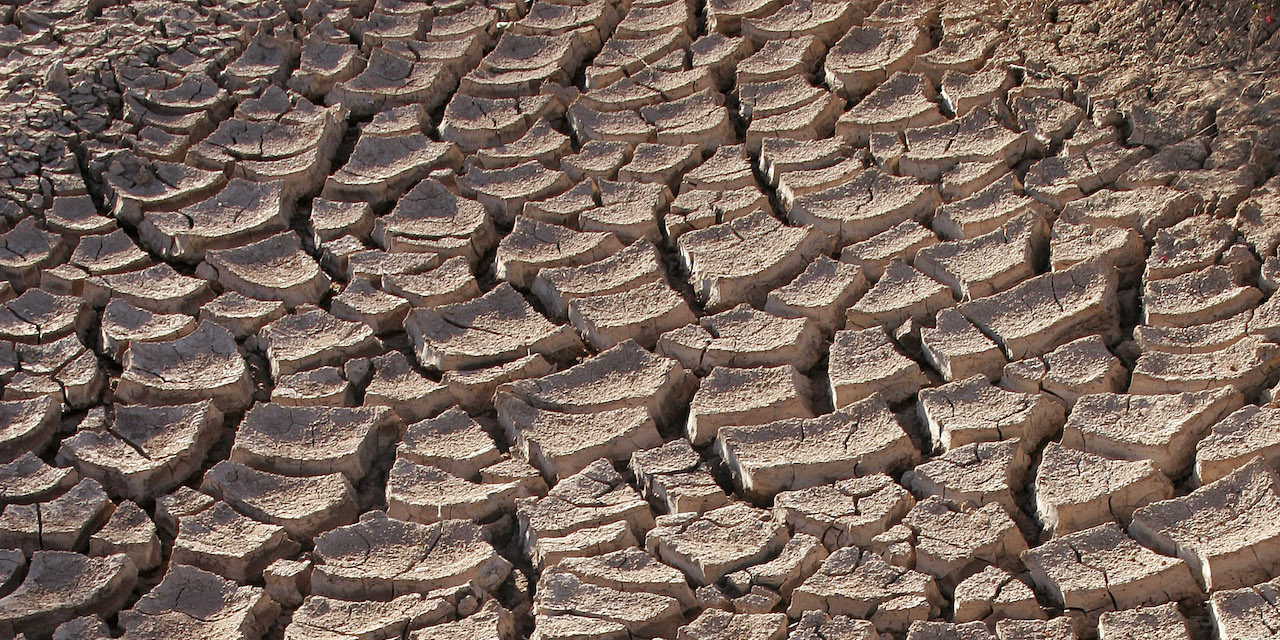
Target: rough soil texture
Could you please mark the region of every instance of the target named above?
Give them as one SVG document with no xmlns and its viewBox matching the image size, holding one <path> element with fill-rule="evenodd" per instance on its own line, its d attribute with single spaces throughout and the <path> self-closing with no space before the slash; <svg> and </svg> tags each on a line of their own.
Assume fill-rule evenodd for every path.
<svg viewBox="0 0 1280 640">
<path fill-rule="evenodd" d="M 998 640 L 1066 639 L 1265 640 L 1280 626 L 1280 266 L 1280 6 L 1273 2 L 830 0 L 30 0 L 0 6 L 0 640 L 214 639 L 243 640 Z"/>
</svg>

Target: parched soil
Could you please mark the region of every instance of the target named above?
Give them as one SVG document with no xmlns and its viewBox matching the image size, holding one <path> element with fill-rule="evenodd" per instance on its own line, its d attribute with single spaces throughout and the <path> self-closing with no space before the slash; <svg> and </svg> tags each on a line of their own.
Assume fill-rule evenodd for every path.
<svg viewBox="0 0 1280 640">
<path fill-rule="evenodd" d="M 0 640 L 214 639 L 223 640 L 1265 640 L 1280 628 L 1280 54 L 1280 4 L 1261 2 L 918 0 L 41 0 L 0 6 Z"/>
</svg>

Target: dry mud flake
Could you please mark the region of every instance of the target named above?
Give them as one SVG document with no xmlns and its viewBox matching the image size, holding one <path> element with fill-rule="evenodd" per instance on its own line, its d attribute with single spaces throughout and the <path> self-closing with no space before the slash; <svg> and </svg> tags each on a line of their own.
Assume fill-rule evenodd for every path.
<svg viewBox="0 0 1280 640">
<path fill-rule="evenodd" d="M 495 261 L 497 265 L 496 276 L 521 289 L 527 289 L 531 286 L 538 271 L 543 268 L 579 266 L 600 260 L 622 249 L 622 243 L 612 234 L 601 232 L 575 231 L 558 225 L 546 224 L 520 215 L 515 220 L 512 232 L 499 243 Z"/>
<path fill-rule="evenodd" d="M 828 369 L 832 398 L 836 407 L 842 407 L 875 395 L 881 395 L 886 402 L 895 403 L 908 399 L 929 383 L 929 379 L 916 361 L 904 355 L 883 326 L 877 326 L 861 330 L 849 329 L 836 332 L 829 352 Z"/>
<path fill-rule="evenodd" d="M 124 357 L 124 367 L 116 391 L 117 396 L 128 402 L 149 403 L 168 402 L 185 403 L 209 399 L 220 411 L 233 412 L 245 409 L 251 401 L 253 385 L 247 365 L 230 332 L 212 322 L 201 322 L 195 331 L 188 335 L 171 341 L 141 342 L 131 344 Z"/>
<path fill-rule="evenodd" d="M 574 475 L 559 480 L 546 496 L 518 501 L 516 513 L 519 526 L 519 536 L 525 552 L 536 564 L 553 564 L 565 558 L 596 554 L 635 546 L 654 525 L 654 517 L 647 502 L 624 480 L 607 460 L 599 459 Z"/>
<path fill-rule="evenodd" d="M 461 256 L 474 263 L 497 243 L 498 239 L 492 220 L 483 206 L 477 201 L 457 196 L 439 181 L 427 179 L 421 181 L 404 195 L 390 213 L 373 221 L 372 238 L 378 245 L 389 251 L 403 250 L 436 252 L 442 256 Z"/>
<path fill-rule="evenodd" d="M 1269 301 L 1256 309 L 1250 309 L 1217 321 L 1186 327 L 1162 327 L 1143 325 L 1135 327 L 1135 343 L 1145 351 L 1184 354 L 1199 354 L 1216 351 L 1236 343 L 1251 333 L 1269 335 L 1271 331 L 1273 303 Z M 1280 258 L 1276 262 L 1280 267 Z"/>
<path fill-rule="evenodd" d="M 644 407 L 609 409 L 588 413 L 567 413 L 533 407 L 515 398 L 504 396 L 495 402 L 508 436 L 519 450 L 521 457 L 538 467 L 550 478 L 561 478 L 574 473 L 600 457 L 620 461 L 628 459 L 635 450 L 655 446 L 662 443 L 656 425 Z"/>
<path fill-rule="evenodd" d="M 472 522 L 448 519 L 428 526 L 394 519 L 379 511 L 365 513 L 357 523 L 332 530 L 317 537 L 315 551 L 316 563 L 312 576 L 312 593 L 334 598 L 353 599 L 387 599 L 407 593 L 428 593 L 434 590 L 460 586 L 473 581 L 485 590 L 493 590 L 507 578 L 512 566 L 493 549 L 482 529 Z"/>
<path fill-rule="evenodd" d="M 842 615 L 832 616 L 820 611 L 812 611 L 803 613 L 787 640 L 877 640 L 880 636 L 871 622 Z"/>
<path fill-rule="evenodd" d="M 328 366 L 292 374 L 281 376 L 272 390 L 271 400 L 278 403 L 293 406 L 313 406 L 317 405 L 338 406 L 351 404 L 354 394 L 350 381 L 344 378 L 345 372 L 336 367 Z"/>
<path fill-rule="evenodd" d="M 606 349 L 626 340 L 634 340 L 647 347 L 655 344 L 661 334 L 696 321 L 696 317 L 685 300 L 663 281 L 655 281 L 635 287 L 628 291 L 574 300 L 568 304 L 569 321 L 585 336 L 587 342 L 597 349 Z"/>
<path fill-rule="evenodd" d="M 724 427 L 767 423 L 789 418 L 805 418 L 812 417 L 809 399 L 811 394 L 811 382 L 790 364 L 774 367 L 742 368 L 716 367 L 699 382 L 699 387 L 691 402 L 685 431 L 690 441 L 697 445 L 708 445 L 714 440 L 718 430 Z"/>
<path fill-rule="evenodd" d="M 373 224 L 372 208 L 365 202 L 342 202 L 319 197 L 312 201 L 311 218 L 311 226 L 314 233 L 313 241 L 325 242 L 335 240 L 347 234 L 360 238 L 368 237 Z"/>
<path fill-rule="evenodd" d="M 768 512 L 751 507 L 743 503 L 736 502 L 701 514 L 674 514 L 657 518 L 656 525 L 646 536 L 646 547 L 651 553 L 684 571 L 697 585 L 713 584 L 729 573 L 763 561 L 780 550 L 789 537 L 785 526 L 774 520 Z"/>
<path fill-rule="evenodd" d="M 540 314 L 509 284 L 503 283 L 485 295 L 470 301 L 440 306 L 433 310 L 417 309 L 411 312 L 405 322 L 406 331 L 413 340 L 418 361 L 429 368 L 445 371 L 483 367 L 507 363 L 533 352 L 555 360 L 581 349 L 581 341 L 569 326 L 553 324 Z"/>
<path fill-rule="evenodd" d="M 932 577 L 906 568 L 891 565 L 870 551 L 861 551 L 855 547 L 845 547 L 834 552 L 822 563 L 821 569 L 794 590 L 788 614 L 797 618 L 805 611 L 819 611 L 835 616 L 841 615 L 871 621 L 879 632 L 903 632 L 915 621 L 926 620 L 939 614 L 943 600 Z"/>
<path fill-rule="evenodd" d="M 491 406 L 496 389 L 502 385 L 513 381 L 534 378 L 550 374 L 553 370 L 553 365 L 539 353 L 533 353 L 503 364 L 479 369 L 446 371 L 442 376 L 442 381 L 449 389 L 451 394 L 461 407 L 469 411 L 484 412 Z"/>
<path fill-rule="evenodd" d="M 403 353 L 394 351 L 372 359 L 373 376 L 365 386 L 364 405 L 369 406 L 389 406 L 404 422 L 415 422 L 436 415 L 454 403 L 446 385 L 431 380 L 416 372 Z"/>
<path fill-rule="evenodd" d="M 137 577 L 137 568 L 125 554 L 116 554 L 100 558 L 93 558 L 67 551 L 39 551 L 33 554 L 25 578 L 17 590 L 0 599 L 0 629 L 12 633 L 29 633 L 37 638 L 47 636 L 59 625 L 79 616 L 96 614 L 108 616 L 118 611 L 132 591 Z"/>
<path fill-rule="evenodd" d="M 101 529 L 90 536 L 89 545 L 90 555 L 98 557 L 125 552 L 141 571 L 151 570 L 161 564 L 161 545 L 155 524 L 141 507 L 131 501 L 126 501 L 119 504 L 106 524 Z"/>
<path fill-rule="evenodd" d="M 352 403 L 353 393 L 350 381 L 342 376 L 347 373 L 334 366 L 324 366 L 314 369 L 280 376 L 271 392 L 271 401 L 298 407 L 315 406 L 322 403 L 328 406 L 340 406 Z"/>
<path fill-rule="evenodd" d="M 180 486 L 173 491 L 156 499 L 154 512 L 156 524 L 160 530 L 171 536 L 176 534 L 180 518 L 197 513 L 212 506 L 216 502 L 215 498 L 185 486 Z"/>
<path fill-rule="evenodd" d="M 408 301 L 411 306 L 430 309 L 453 303 L 464 302 L 480 296 L 481 292 L 467 259 L 462 256 L 455 256 L 443 262 L 436 268 L 420 273 L 382 274 L 381 279 L 381 291 L 388 293 Z"/>
<path fill-rule="evenodd" d="M 1068 270 L 1036 276 L 1006 291 L 970 302 L 961 303 L 957 308 L 962 314 L 999 343 L 1010 360 L 1044 354 L 1063 344 L 1094 333 L 1102 335 L 1105 341 L 1113 342 L 1119 335 L 1115 274 L 1094 263 L 1084 263 Z"/>
<path fill-rule="evenodd" d="M 677 638 L 681 640 L 727 640 L 731 639 L 754 640 L 771 640 L 775 638 L 782 638 L 787 626 L 787 616 L 782 613 L 731 613 L 718 609 L 707 609 L 692 622 L 679 630 Z"/>
<path fill-rule="evenodd" d="M 1153 239 L 1161 229 L 1175 225 L 1191 214 L 1199 199 L 1193 194 L 1162 185 L 1161 186 L 1137 187 L 1130 190 L 1102 190 L 1066 205 L 1062 213 L 1063 217 L 1074 222 L 1086 222 L 1094 226 L 1103 227 L 1115 226 L 1135 229 L 1148 239 Z"/>
<path fill-rule="evenodd" d="M 852 173 L 838 172 L 840 165 L 819 169 L 783 173 L 779 178 L 779 193 L 796 194 L 788 207 L 788 219 L 798 224 L 809 224 L 822 231 L 839 246 L 863 242 L 908 221 L 922 220 L 941 203 L 936 187 L 908 177 L 894 176 L 875 168 L 861 169 L 862 163 L 854 158 L 845 161 Z M 813 182 L 815 187 L 805 187 L 804 182 Z"/>
<path fill-rule="evenodd" d="M 439 130 L 442 139 L 456 143 L 464 153 L 474 153 L 483 148 L 490 148 L 517 140 L 526 134 L 540 118 L 564 118 L 565 104 L 557 97 L 546 94 L 516 98 L 485 98 L 459 93 L 454 96 L 446 106 Z"/>
<path fill-rule="evenodd" d="M 861 267 L 868 279 L 879 279 L 884 273 L 889 264 L 896 259 L 910 264 L 919 250 L 937 243 L 938 238 L 933 231 L 914 220 L 908 220 L 893 226 L 862 241 L 847 245 L 841 251 L 839 260 Z"/>
<path fill-rule="evenodd" d="M 17 290 L 39 286 L 42 269 L 58 265 L 66 260 L 70 250 L 66 246 L 62 237 L 57 234 L 44 231 L 37 227 L 35 218 L 31 217 L 20 222 L 11 230 L 0 235 L 0 274 Z"/>
<path fill-rule="evenodd" d="M 921 249 L 917 254 L 913 265 L 930 277 L 949 286 L 958 299 L 975 299 L 1003 291 L 1036 274 L 1033 265 L 1040 263 L 1049 245 L 1049 225 L 1039 213 L 1028 212 L 1010 220 L 991 232 L 968 239 L 940 243 Z"/>
<path fill-rule="evenodd" d="M 373 334 L 372 328 L 363 323 L 344 320 L 320 309 L 310 308 L 295 314 L 287 315 L 263 327 L 254 338 L 258 346 L 265 349 L 271 368 L 272 377 L 277 379 L 283 375 L 327 365 L 342 365 L 351 358 L 372 355 L 381 351 L 381 343 Z"/>
<path fill-rule="evenodd" d="M 62 495 L 42 503 L 8 506 L 0 517 L 0 545 L 6 548 L 18 548 L 29 554 L 37 549 L 70 551 L 84 549 L 90 535 L 105 523 L 115 507 L 99 483 L 86 477 Z"/>
<path fill-rule="evenodd" d="M 144 342 L 166 341 L 184 337 L 198 328 L 196 319 L 188 315 L 178 313 L 172 314 L 159 314 L 136 307 L 119 299 L 114 299 L 106 305 L 103 311 L 100 331 L 103 349 L 117 362 L 122 361 L 125 352 L 130 344 L 135 341 Z"/>
<path fill-rule="evenodd" d="M 1126 394 L 1093 394 L 1080 397 L 1065 426 L 1061 442 L 1064 446 L 1114 458 L 1133 460 L 1150 459 L 1157 469 L 1171 477 L 1181 477 L 1191 468 L 1195 455 L 1195 444 L 1207 434 L 1212 425 L 1243 405 L 1243 397 L 1233 389 L 1228 387 L 1207 391 L 1150 395 Z"/>
<path fill-rule="evenodd" d="M 408 593 L 385 600 L 359 600 L 351 601 L 316 595 L 308 595 L 294 613 L 284 632 L 284 637 L 289 640 L 352 640 L 364 638 L 387 638 L 402 637 L 409 630 L 447 620 L 455 614 L 455 607 L 447 598 L 413 593 Z"/>
<path fill-rule="evenodd" d="M 1029 212 L 1038 212 L 1048 215 L 1047 207 L 1022 193 L 1022 184 L 1014 173 L 1005 173 L 1002 165 L 998 176 L 991 182 L 971 193 L 939 207 L 932 222 L 934 228 L 944 239 L 955 240 L 977 237 L 994 231 L 1011 219 Z M 955 171 L 962 174 L 967 165 L 960 165 Z M 944 176 L 944 185 L 949 180 Z M 944 188 L 944 196 L 948 195 Z"/>
<path fill-rule="evenodd" d="M 44 395 L 33 398 L 0 402 L 0 460 L 12 461 L 31 453 L 40 453 L 49 445 L 59 428 L 61 420 L 61 407 L 55 395 Z"/>
<path fill-rule="evenodd" d="M 387 252 L 380 249 L 365 249 L 358 239 L 349 235 L 329 243 L 322 258 L 330 270 L 345 273 L 347 280 L 363 278 L 378 285 L 384 276 L 420 274 L 437 268 L 441 262 L 440 258 L 436 253 L 413 252 Z"/>
<path fill-rule="evenodd" d="M 996 442 L 975 443 L 951 449 L 936 459 L 917 465 L 902 476 L 903 484 L 918 494 L 939 496 L 948 503 L 961 508 L 978 508 L 987 504 L 1000 504 L 1011 514 L 1020 513 L 1013 494 L 1022 486 L 1031 462 L 1021 440 L 1015 438 Z"/>
<path fill-rule="evenodd" d="M 73 333 L 83 336 L 87 334 L 91 318 L 93 314 L 85 300 L 76 297 L 51 294 L 41 289 L 31 289 L 14 299 L 0 305 L 0 338 L 17 342 L 34 343 L 49 342 Z"/>
<path fill-rule="evenodd" d="M 905 321 L 924 323 L 930 322 L 936 313 L 955 304 L 949 288 L 898 259 L 893 259 L 885 268 L 883 275 L 857 303 L 846 311 L 846 322 L 849 329 L 868 329 L 882 326 L 888 328 L 899 326 Z"/>
<path fill-rule="evenodd" d="M 78 482 L 80 475 L 71 467 L 52 467 L 29 451 L 19 456 L 11 462 L 0 464 L 0 504 L 26 504 L 45 501 L 63 493 Z"/>
<path fill-rule="evenodd" d="M 1101 336 L 1092 335 L 1067 343 L 1040 357 L 1014 361 L 1005 366 L 999 383 L 1002 388 L 1025 393 L 1042 392 L 1052 399 L 1058 399 L 1071 407 L 1082 395 L 1122 392 L 1126 371 L 1122 362 L 1108 350 Z"/>
<path fill-rule="evenodd" d="M 1099 637 L 1150 637 L 1167 638 L 1171 640 L 1190 640 L 1191 636 L 1187 620 L 1178 609 L 1176 602 L 1157 606 L 1135 608 L 1124 611 L 1103 613 L 1099 618 Z"/>
<path fill-rule="evenodd" d="M 569 305 L 573 300 L 628 292 L 636 286 L 662 280 L 663 274 L 660 265 L 660 256 L 654 244 L 642 238 L 602 259 L 579 266 L 549 267 L 540 269 L 529 288 L 547 308 L 558 317 L 567 317 Z"/>
<path fill-rule="evenodd" d="M 1127 525 L 1137 508 L 1158 500 L 1172 498 L 1174 490 L 1170 480 L 1149 460 L 1117 460 L 1086 452 L 1067 448 L 1051 442 L 1044 449 L 1034 482 L 1036 514 L 1046 533 L 1061 535 L 1114 520 Z M 1079 483 L 1081 477 L 1091 478 L 1090 483 Z"/>
<path fill-rule="evenodd" d="M 166 257 L 186 261 L 195 259 L 209 249 L 223 249 L 261 239 L 272 233 L 285 230 L 293 210 L 293 203 L 285 196 L 283 182 L 277 181 L 260 183 L 234 178 L 219 193 L 207 199 L 174 212 L 147 212 L 139 226 L 139 237 L 143 246 Z"/>
<path fill-rule="evenodd" d="M 305 304 L 316 304 L 329 287 L 329 278 L 322 272 L 318 263 L 303 251 L 298 234 L 285 232 L 243 247 L 209 251 L 205 255 L 205 260 L 196 271 L 198 275 L 251 298 L 266 300 L 279 300 L 289 308 Z"/>
<path fill-rule="evenodd" d="M 455 621 L 436 624 L 411 632 L 408 637 L 411 640 L 480 640 L 492 638 L 496 640 L 512 640 L 516 639 L 515 626 L 515 619 L 512 613 L 504 608 L 495 600 L 487 600 L 478 612 Z"/>
<path fill-rule="evenodd" d="M 963 380 L 977 373 L 989 379 L 998 379 L 1006 361 L 1003 353 L 996 344 L 954 309 L 945 309 L 937 314 L 934 328 L 920 328 L 920 340 L 922 353 L 927 361 L 949 381 Z"/>
<path fill-rule="evenodd" d="M 397 200 L 415 182 L 428 176 L 432 170 L 440 168 L 459 168 L 462 157 L 456 146 L 446 142 L 434 142 L 422 134 L 411 134 L 402 136 L 390 137 L 361 136 L 347 163 L 326 180 L 323 192 L 324 197 L 333 200 L 365 201 L 372 204 Z"/>
<path fill-rule="evenodd" d="M 222 414 L 210 400 L 197 403 L 160 407 L 114 405 L 109 418 L 101 408 L 93 409 L 79 425 L 74 436 L 63 440 L 58 456 L 60 462 L 77 468 L 83 475 L 99 480 L 111 493 L 136 500 L 143 500 L 171 490 L 198 470 L 222 426 Z"/>
<path fill-rule="evenodd" d="M 872 132 L 900 132 L 910 128 L 917 128 L 937 124 L 944 119 L 937 107 L 938 94 L 933 85 L 923 75 L 898 72 L 877 87 L 853 108 L 841 116 L 837 124 L 837 133 L 856 144 L 869 142 Z"/>
<path fill-rule="evenodd" d="M 387 485 L 388 516 L 412 522 L 431 523 L 448 519 L 459 519 L 480 522 L 488 522 L 513 508 L 520 486 L 517 482 L 476 483 L 430 466 L 420 465 L 398 457 L 388 476 Z"/>
<path fill-rule="evenodd" d="M 1023 438 L 1028 449 L 1033 448 L 1057 431 L 1066 420 L 1063 408 L 1043 394 L 1014 392 L 991 385 L 985 376 L 975 375 L 967 379 L 923 390 L 919 394 L 917 409 L 921 421 L 928 427 L 934 448 L 949 451 L 969 444 L 1015 438 Z"/>
<path fill-rule="evenodd" d="M 665 507 L 668 513 L 701 512 L 716 508 L 728 502 L 729 498 L 716 482 L 710 464 L 704 463 L 687 439 L 677 439 L 657 448 L 632 453 L 629 467 L 635 475 L 637 483 L 646 497 Z"/>
<path fill-rule="evenodd" d="M 923 30 L 911 25 L 895 26 L 862 26 L 851 29 L 838 41 L 833 44 L 824 66 L 827 83 L 847 99 L 856 100 L 868 93 L 895 72 L 908 70 L 916 56 L 929 48 L 928 36 Z"/>
<path fill-rule="evenodd" d="M 802 370 L 810 370 L 820 358 L 822 334 L 815 324 L 806 317 L 791 318 L 779 317 L 743 303 L 730 309 L 665 333 L 658 339 L 657 350 L 660 354 L 677 359 L 686 367 L 695 371 L 708 371 L 717 366 L 740 367 L 776 366 L 790 363 Z"/>
<path fill-rule="evenodd" d="M 359 482 L 369 470 L 377 449 L 391 442 L 404 431 L 404 423 L 391 409 L 381 406 L 352 408 L 342 407 L 291 407 L 270 403 L 260 403 L 246 413 L 238 431 L 231 452 L 231 460 L 270 472 L 296 476 L 319 475 L 340 472 L 354 483 Z"/>
<path fill-rule="evenodd" d="M 1042 618 L 1044 614 L 1029 583 L 1000 568 L 992 566 L 967 578 L 956 587 L 953 599 L 954 619 L 959 623 L 1001 618 L 1030 619 Z"/>
<path fill-rule="evenodd" d="M 282 317 L 285 313 L 283 302 L 264 301 L 253 299 L 233 291 L 229 291 L 206 303 L 199 310 L 199 319 L 217 324 L 229 331 L 237 340 L 244 339 L 255 334 L 265 325 Z"/>
<path fill-rule="evenodd" d="M 127 630 L 124 637 L 138 640 L 174 637 L 212 638 L 217 637 L 232 640 L 256 640 L 262 637 L 278 615 L 280 607 L 259 587 L 238 585 L 215 574 L 190 566 L 176 564 L 171 566 L 160 583 L 140 599 L 131 609 L 121 612 L 119 624 Z"/>
<path fill-rule="evenodd" d="M 1280 366 L 1280 347 L 1257 336 L 1248 336 L 1231 345 L 1219 350 L 1189 354 L 1152 352 L 1143 354 L 1135 365 L 1129 391 L 1136 393 L 1146 393 L 1156 391 L 1179 391 L 1194 392 L 1207 389 L 1234 389 L 1244 393 L 1253 393 L 1262 388 Z"/>
<path fill-rule="evenodd" d="M 1235 469 L 1241 467 L 1257 455 L 1261 455 L 1269 461 L 1275 460 L 1277 440 L 1277 420 L 1280 416 L 1280 411 L 1272 407 L 1261 407 L 1250 405 L 1241 408 L 1212 426 L 1211 431 L 1196 446 L 1195 480 L 1202 484 L 1207 484 L 1223 477 Z"/>
<path fill-rule="evenodd" d="M 226 182 L 225 171 L 206 170 L 166 161 L 147 162 L 131 157 L 121 164 L 113 162 L 111 167 L 121 170 L 117 173 L 109 168 L 104 180 L 108 192 L 107 203 L 117 218 L 128 221 L 137 221 L 145 211 L 175 209 L 193 203 L 218 191 Z M 124 164 L 130 165 L 129 169 L 125 169 Z"/>
<path fill-rule="evenodd" d="M 321 532 L 356 521 L 357 516 L 356 497 L 350 481 L 340 473 L 301 477 L 283 475 L 254 469 L 232 461 L 221 461 L 204 474 L 201 490 L 224 501 L 242 514 L 263 522 L 282 526 L 291 536 L 300 539 L 311 538 Z"/>
<path fill-rule="evenodd" d="M 816 255 L 823 252 L 826 241 L 815 227 L 786 227 L 765 212 L 758 212 L 737 219 L 679 236 L 678 245 L 682 266 L 689 271 L 691 284 L 710 311 L 720 311 L 763 297 L 770 289 L 788 282 L 801 273 Z"/>
<path fill-rule="evenodd" d="M 681 611 L 695 604 L 694 595 L 681 572 L 660 562 L 642 550 L 634 547 L 592 557 L 568 558 L 542 574 L 533 607 L 537 625 L 541 632 L 554 634 L 556 629 L 592 629 L 608 638 L 618 631 L 649 635 L 672 632 L 685 621 Z"/>
<path fill-rule="evenodd" d="M 774 498 L 774 518 L 789 525 L 797 535 L 810 535 L 818 539 L 830 550 L 849 546 L 870 547 L 874 538 L 902 519 L 916 502 L 911 494 L 885 474 L 875 474 L 808 488 L 781 492 Z"/>
<path fill-rule="evenodd" d="M 502 456 L 490 435 L 462 409 L 455 407 L 435 417 L 409 425 L 397 448 L 397 458 L 403 458 L 420 465 L 430 465 L 462 478 L 473 478 L 479 475 L 483 469 L 499 462 Z"/>
<path fill-rule="evenodd" d="M 528 203 L 559 195 L 573 186 L 567 175 L 560 171 L 550 169 L 535 161 L 531 160 L 509 168 L 488 170 L 480 168 L 472 168 L 457 182 L 462 195 L 480 201 L 498 224 L 507 225 L 517 221 L 521 211 Z"/>
<path fill-rule="evenodd" d="M 137 270 L 89 277 L 83 287 L 84 298 L 96 307 L 105 306 L 110 299 L 119 298 L 134 306 L 158 313 L 179 313 L 194 315 L 202 304 L 213 298 L 208 282 L 201 278 L 187 276 L 179 273 L 166 263 Z"/>
<path fill-rule="evenodd" d="M 102 370 L 95 355 L 73 334 L 52 342 L 38 345 L 18 343 L 9 357 L 11 372 L 16 368 L 5 390 L 4 397 L 9 400 L 32 398 L 53 394 L 56 401 L 76 409 L 82 409 L 94 404 L 101 393 L 105 382 Z"/>
<path fill-rule="evenodd" d="M 1272 637 L 1277 624 L 1280 624 L 1280 611 L 1276 610 L 1274 603 L 1279 585 L 1275 580 L 1244 588 L 1218 591 L 1211 595 L 1210 605 L 1216 631 L 1219 637 L 1229 637 L 1250 640 Z"/>
<path fill-rule="evenodd" d="M 999 640 L 1076 640 L 1078 636 L 1075 632 L 1073 618 L 1062 616 L 1048 620 L 1001 620 L 996 623 L 996 632 Z"/>
<path fill-rule="evenodd" d="M 1093 228 L 1085 224 L 1074 224 L 1066 218 L 1061 217 L 1053 224 L 1050 247 L 1050 262 L 1056 270 L 1066 269 L 1081 263 L 1096 259 L 1113 268 L 1120 274 L 1120 287 L 1126 287 L 1140 280 L 1140 269 L 1143 261 L 1144 247 L 1141 236 L 1135 230 L 1118 227 L 1105 227 Z"/>
<path fill-rule="evenodd" d="M 861 268 L 819 256 L 798 276 L 790 283 L 771 292 L 766 300 L 765 309 L 777 315 L 788 317 L 808 317 L 826 334 L 830 334 L 843 326 L 842 310 L 847 308 L 869 288 Z"/>
<path fill-rule="evenodd" d="M 948 585 L 954 585 L 978 569 L 987 565 L 995 565 L 1011 570 L 1019 569 L 1018 554 L 1026 550 L 1026 542 L 1008 512 L 999 504 L 991 503 L 980 508 L 963 511 L 952 508 L 937 496 L 929 496 L 916 503 L 903 519 L 903 525 L 889 530 L 873 541 L 873 550 L 886 543 L 892 544 L 898 535 L 898 530 L 906 534 L 906 541 L 914 538 L 915 570 L 931 574 Z"/>
<path fill-rule="evenodd" d="M 1231 243 L 1234 235 L 1230 223 L 1223 220 L 1216 220 L 1206 215 L 1197 215 L 1186 219 L 1176 225 L 1159 231 L 1156 236 L 1155 243 L 1144 272 L 1144 280 L 1151 281 L 1172 278 L 1213 266 Z"/>
<path fill-rule="evenodd" d="M 1113 522 L 1057 538 L 1023 553 L 1023 559 L 1036 585 L 1058 605 L 1093 618 L 1104 612 L 1151 604 L 1160 604 L 1197 595 L 1201 592 L 1185 562 L 1179 559 L 1161 555 L 1137 543 Z"/>
<path fill-rule="evenodd" d="M 219 501 L 197 512 L 181 516 L 171 558 L 172 562 L 192 565 L 238 582 L 258 580 L 267 566 L 279 558 L 286 557 L 298 551 L 300 545 L 288 538 L 282 526 L 257 522 L 238 513 L 225 503 Z"/>
<path fill-rule="evenodd" d="M 553 166 L 564 156 L 572 153 L 572 143 L 570 138 L 551 127 L 545 119 L 541 119 L 518 139 L 495 147 L 480 150 L 468 163 L 481 166 L 488 169 L 507 168 L 518 165 L 528 159 L 532 159 L 547 165 Z"/>
<path fill-rule="evenodd" d="M 1280 567 L 1280 543 L 1273 513 L 1280 505 L 1280 480 L 1261 458 L 1256 459 L 1218 480 L 1197 489 L 1187 496 L 1156 502 L 1135 511 L 1130 531 L 1136 538 L 1166 553 L 1176 554 L 1187 562 L 1206 591 L 1243 587 L 1275 577 Z"/>
<path fill-rule="evenodd" d="M 829 554 L 816 537 L 805 534 L 797 534 L 789 540 L 772 560 L 730 574 L 725 584 L 731 592 L 744 594 L 734 600 L 735 610 L 742 613 L 770 611 L 783 597 L 788 597 L 801 582 L 817 571 L 820 564 Z"/>
<path fill-rule="evenodd" d="M 1262 292 L 1254 287 L 1236 284 L 1237 279 L 1228 266 L 1217 265 L 1162 279 L 1148 279 L 1143 288 L 1143 316 L 1144 324 L 1156 326 L 1184 327 L 1218 321 L 1255 306 L 1262 299 Z"/>
<path fill-rule="evenodd" d="M 0 553 L 0 586 L 6 594 L 13 591 L 24 576 L 27 566 L 27 556 L 19 549 L 7 549 Z"/>
<path fill-rule="evenodd" d="M 499 394 L 514 396 L 535 407 L 567 413 L 582 414 L 606 410 L 641 407 L 657 421 L 667 425 L 680 415 L 695 387 L 696 379 L 676 360 L 651 353 L 630 340 L 562 371 L 537 378 L 513 381 L 499 388 Z"/>
<path fill-rule="evenodd" d="M 768 212 L 772 210 L 766 195 L 756 185 L 746 187 L 719 191 L 707 189 L 694 189 L 682 191 L 671 204 L 671 211 L 664 216 L 663 224 L 669 238 L 677 238 L 689 231 L 707 228 L 715 224 L 731 221 L 751 214 L 758 211 Z"/>
<path fill-rule="evenodd" d="M 736 485 L 748 495 L 766 498 L 788 489 L 798 489 L 845 479 L 857 475 L 890 472 L 908 468 L 919 459 L 919 453 L 896 417 L 879 394 L 843 407 L 831 414 L 815 418 L 788 419 L 755 426 L 723 428 L 716 438 L 716 449 L 733 473 Z"/>
</svg>

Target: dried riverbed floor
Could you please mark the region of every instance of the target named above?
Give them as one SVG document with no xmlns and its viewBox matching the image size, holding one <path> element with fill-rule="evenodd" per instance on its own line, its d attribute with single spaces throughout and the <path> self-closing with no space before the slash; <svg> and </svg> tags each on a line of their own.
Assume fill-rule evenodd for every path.
<svg viewBox="0 0 1280 640">
<path fill-rule="evenodd" d="M 1280 628 L 1280 175 L 1280 46 L 1269 3 L 730 0 L 37 0 L 0 12 L 0 640 L 653 640 L 1265 640 Z"/>
</svg>

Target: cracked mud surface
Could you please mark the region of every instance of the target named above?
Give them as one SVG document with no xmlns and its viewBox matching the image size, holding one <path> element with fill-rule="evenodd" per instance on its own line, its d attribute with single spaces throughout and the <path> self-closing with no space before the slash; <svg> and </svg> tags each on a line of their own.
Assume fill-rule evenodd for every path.
<svg viewBox="0 0 1280 640">
<path fill-rule="evenodd" d="M 1075 639 L 1260 640 L 1280 635 L 1280 70 L 1279 9 L 1270 3 L 731 0 L 34 0 L 0 8 L 0 640 L 200 638 L 238 640 L 992 640 Z"/>
</svg>

